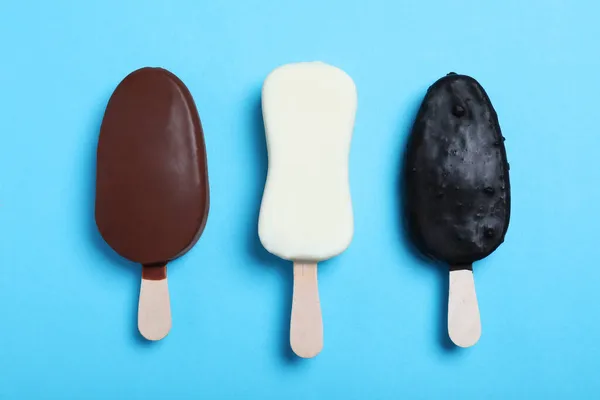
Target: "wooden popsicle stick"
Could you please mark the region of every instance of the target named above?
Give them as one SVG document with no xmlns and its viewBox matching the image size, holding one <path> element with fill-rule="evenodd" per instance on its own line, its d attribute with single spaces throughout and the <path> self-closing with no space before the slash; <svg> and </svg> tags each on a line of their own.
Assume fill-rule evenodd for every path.
<svg viewBox="0 0 600 400">
<path fill-rule="evenodd" d="M 138 311 L 138 328 L 143 337 L 149 340 L 154 341 L 163 339 L 170 331 L 172 324 L 171 317 L 170 302 L 166 272 L 166 265 L 162 266 L 143 266 L 141 286 Z"/>
<path fill-rule="evenodd" d="M 455 269 L 450 271 L 449 284 L 448 323 L 448 330 L 449 336 L 453 343 L 460 347 L 469 347 L 474 345 L 479 339 L 481 335 L 481 326 L 479 309 L 475 290 L 474 279 L 472 269 Z"/>
<path fill-rule="evenodd" d="M 318 291 L 317 268 L 317 263 L 303 262 L 294 262 L 294 276 L 293 299 L 291 316 L 290 337 L 290 341 L 291 347 L 295 354 L 303 358 L 312 358 L 319 354 L 323 346 L 323 325 Z"/>
</svg>

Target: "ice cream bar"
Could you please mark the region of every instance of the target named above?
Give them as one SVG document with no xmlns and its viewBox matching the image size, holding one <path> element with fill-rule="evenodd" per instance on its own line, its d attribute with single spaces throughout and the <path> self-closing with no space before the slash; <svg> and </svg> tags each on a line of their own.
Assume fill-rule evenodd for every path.
<svg viewBox="0 0 600 400">
<path fill-rule="evenodd" d="M 196 242 L 204 229 L 209 209 L 209 193 L 205 147 L 201 123 L 191 94 L 181 80 L 167 70 L 156 68 L 142 68 L 128 75 L 118 86 L 109 100 L 102 122 L 97 154 L 96 223 L 103 238 L 118 254 L 143 266 L 138 316 L 138 327 L 142 335 L 149 340 L 159 340 L 168 334 L 171 326 L 170 305 L 166 272 L 167 263 L 187 252 Z"/>
<path fill-rule="evenodd" d="M 406 161 L 406 181 L 405 196 L 409 230 L 416 245 L 423 253 L 450 266 L 450 288 L 448 318 L 449 335 L 454 343 L 462 347 L 468 347 L 476 343 L 480 336 L 481 328 L 472 270 L 472 263 L 489 255 L 502 243 L 509 224 L 510 208 L 510 194 L 509 171 L 503 137 L 499 125 L 497 115 L 485 91 L 477 81 L 468 76 L 451 73 L 436 82 L 429 88 L 416 118 L 409 142 Z"/>
<path fill-rule="evenodd" d="M 262 244 L 270 252 L 294 263 L 294 296 L 291 321 L 291 347 L 297 355 L 307 358 L 314 357 L 321 351 L 323 343 L 323 330 L 317 283 L 317 262 L 336 256 L 347 248 L 353 236 L 353 218 L 348 175 L 348 159 L 357 103 L 356 88 L 351 78 L 340 69 L 320 62 L 309 62 L 284 65 L 274 70 L 263 83 L 262 105 L 268 152 L 268 173 L 259 218 L 259 236 Z"/>
</svg>

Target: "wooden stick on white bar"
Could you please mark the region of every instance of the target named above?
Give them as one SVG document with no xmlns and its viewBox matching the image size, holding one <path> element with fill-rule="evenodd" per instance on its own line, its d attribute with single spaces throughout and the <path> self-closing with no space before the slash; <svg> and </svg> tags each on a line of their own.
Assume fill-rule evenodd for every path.
<svg viewBox="0 0 600 400">
<path fill-rule="evenodd" d="M 473 273 L 471 269 L 450 270 L 449 287 L 448 318 L 448 330 L 449 336 L 453 343 L 460 347 L 469 347 L 474 345 L 479 339 L 481 335 L 481 326 L 479 309 L 475 289 Z"/>
<path fill-rule="evenodd" d="M 293 297 L 290 332 L 290 342 L 292 349 L 297 356 L 304 358 L 311 358 L 319 354 L 323 347 L 323 325 L 318 291 L 317 270 L 317 263 L 299 262 L 294 262 L 294 278 Z"/>
<path fill-rule="evenodd" d="M 169 294 L 166 273 L 166 266 L 143 266 L 141 286 L 138 311 L 138 328 L 143 337 L 149 340 L 154 341 L 163 339 L 169 332 L 172 326 Z"/>
</svg>

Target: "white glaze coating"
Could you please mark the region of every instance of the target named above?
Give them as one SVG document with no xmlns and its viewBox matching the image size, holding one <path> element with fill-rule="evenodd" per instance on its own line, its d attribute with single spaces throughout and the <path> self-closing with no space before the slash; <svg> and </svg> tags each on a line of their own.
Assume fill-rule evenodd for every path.
<svg viewBox="0 0 600 400">
<path fill-rule="evenodd" d="M 320 62 L 287 64 L 274 70 L 265 81 L 262 92 L 262 104 L 269 160 L 268 174 L 261 206 L 259 222 L 259 234 L 261 242 L 268 251 L 284 259 L 295 260 L 321 261 L 335 256 L 347 248 L 353 236 L 353 218 L 348 173 L 348 160 L 357 104 L 356 88 L 351 78 L 340 69 Z"/>
</svg>

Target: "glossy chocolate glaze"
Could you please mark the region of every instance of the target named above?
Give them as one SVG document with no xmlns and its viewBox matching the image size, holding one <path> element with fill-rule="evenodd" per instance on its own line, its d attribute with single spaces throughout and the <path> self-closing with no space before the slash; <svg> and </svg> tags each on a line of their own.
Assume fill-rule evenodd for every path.
<svg viewBox="0 0 600 400">
<path fill-rule="evenodd" d="M 502 243 L 509 224 L 510 210 L 510 188 L 508 166 L 503 138 L 495 111 L 484 89 L 471 77 L 451 73 L 437 81 L 429 88 L 417 116 L 408 145 L 405 170 L 406 176 L 405 196 L 409 230 L 418 248 L 426 255 L 449 264 L 455 269 L 470 268 L 471 263 L 487 256 Z"/>
<path fill-rule="evenodd" d="M 142 278 L 146 280 L 161 280 L 166 279 L 167 275 L 166 270 L 166 264 L 154 264 L 150 265 L 144 265 L 142 269 Z"/>
<path fill-rule="evenodd" d="M 119 84 L 108 103 L 102 123 L 97 154 L 96 222 L 103 239 L 118 253 L 129 260 L 151 267 L 161 268 L 169 261 L 183 254 L 195 244 L 204 229 L 209 209 L 209 192 L 205 146 L 201 124 L 192 96 L 184 84 L 172 73 L 160 68 L 143 68 L 130 74 Z M 156 278 L 160 273 L 153 271 L 144 271 L 146 275 Z"/>
</svg>

